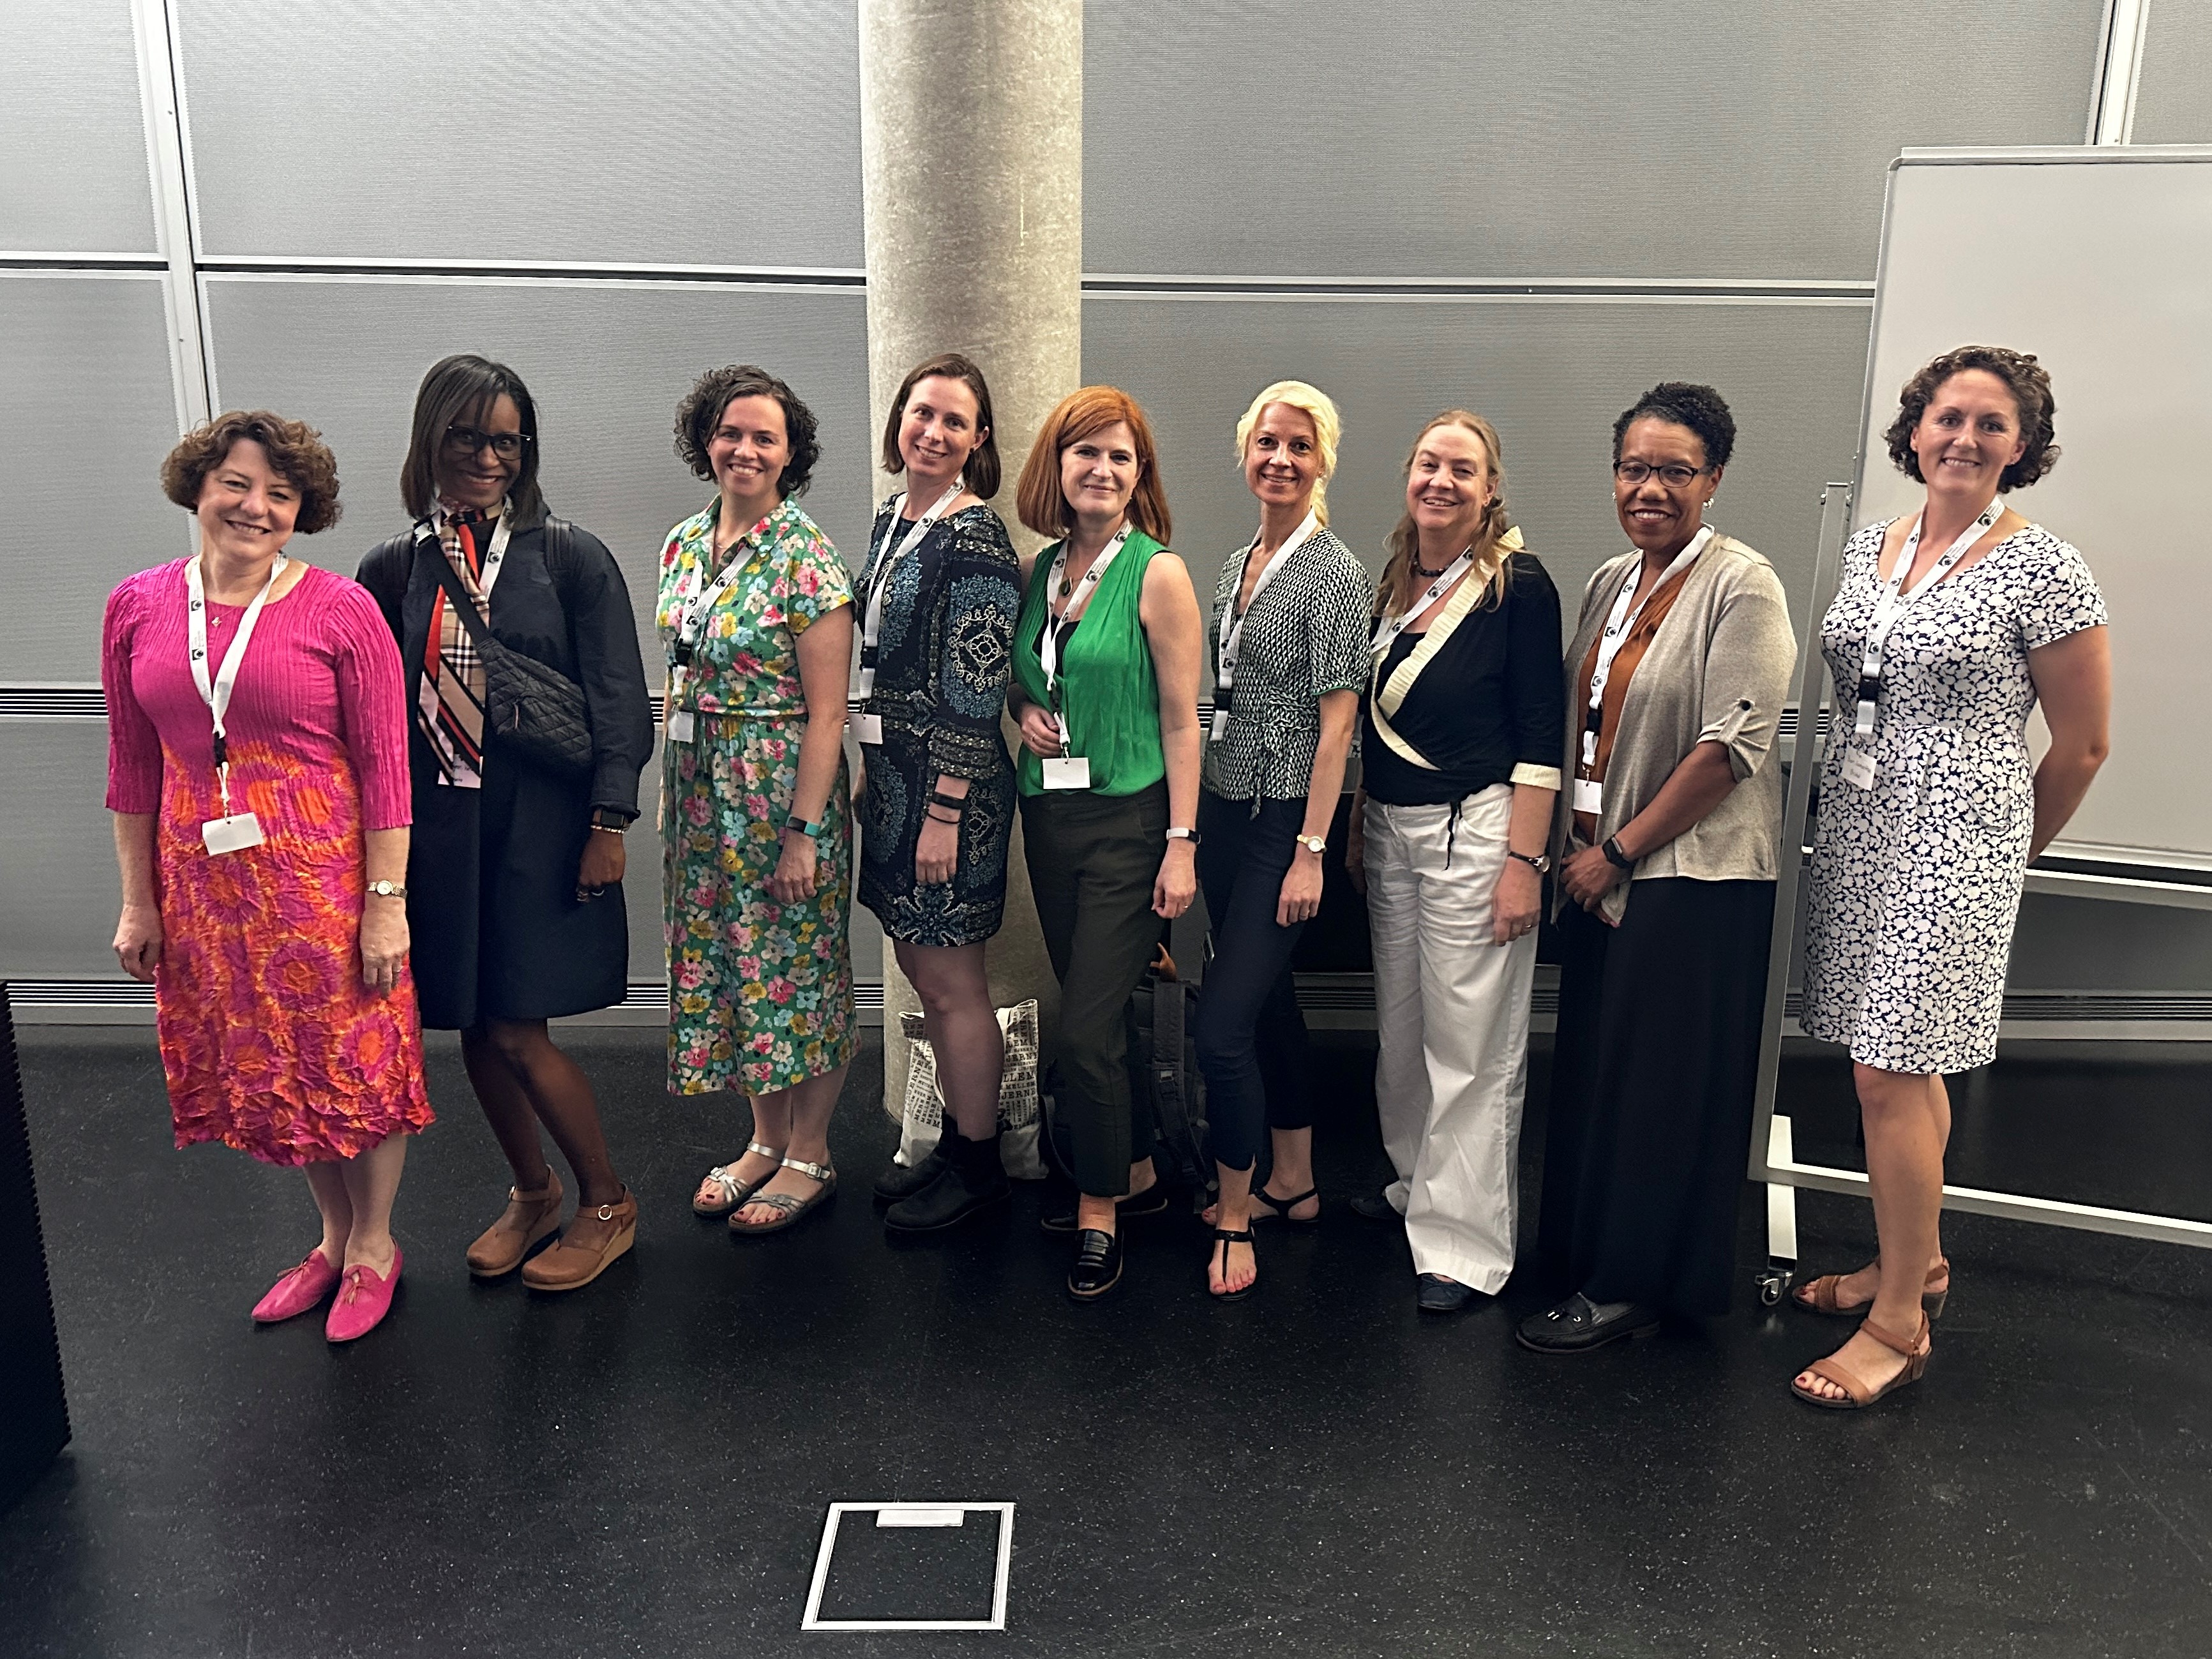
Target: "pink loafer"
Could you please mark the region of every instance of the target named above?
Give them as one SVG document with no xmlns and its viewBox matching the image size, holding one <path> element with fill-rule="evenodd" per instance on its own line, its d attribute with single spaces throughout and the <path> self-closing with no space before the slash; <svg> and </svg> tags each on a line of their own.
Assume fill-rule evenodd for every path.
<svg viewBox="0 0 2212 1659">
<path fill-rule="evenodd" d="M 345 1269 L 341 1278 L 341 1289 L 326 1320 L 325 1333 L 328 1341 L 340 1343 L 357 1340 L 376 1327 L 388 1313 L 403 1265 L 402 1254 L 395 1244 L 392 1265 L 388 1275 L 380 1276 L 364 1264 Z"/>
<path fill-rule="evenodd" d="M 269 1324 L 284 1322 L 313 1310 L 330 1296 L 339 1280 L 340 1272 L 317 1247 L 296 1267 L 280 1278 L 252 1309 L 252 1318 L 256 1323 Z"/>
</svg>

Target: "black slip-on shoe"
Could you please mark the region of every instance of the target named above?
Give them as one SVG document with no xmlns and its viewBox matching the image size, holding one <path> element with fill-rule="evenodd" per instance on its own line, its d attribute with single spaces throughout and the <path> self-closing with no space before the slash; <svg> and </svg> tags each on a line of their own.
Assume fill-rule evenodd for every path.
<svg viewBox="0 0 2212 1659">
<path fill-rule="evenodd" d="M 1097 1301 L 1114 1290 L 1120 1284 L 1123 1268 L 1123 1248 L 1118 1233 L 1111 1234 L 1095 1229 L 1085 1229 L 1079 1233 L 1078 1250 L 1066 1282 L 1068 1296 L 1079 1302 Z"/>
<path fill-rule="evenodd" d="M 1417 1277 L 1417 1305 L 1423 1313 L 1448 1314 L 1458 1312 L 1466 1307 L 1475 1295 L 1474 1288 L 1436 1273 L 1422 1273 Z"/>
<path fill-rule="evenodd" d="M 1154 1217 L 1166 1212 L 1170 1200 L 1168 1182 L 1158 1180 L 1140 1193 L 1115 1199 L 1116 1222 Z M 1068 1200 L 1053 1208 L 1040 1218 L 1040 1227 L 1048 1233 L 1071 1235 L 1077 1231 L 1078 1210 L 1073 1200 Z"/>
<path fill-rule="evenodd" d="M 1526 1349 L 1545 1354 L 1570 1354 L 1593 1351 L 1616 1340 L 1650 1336 L 1661 1328 L 1662 1314 L 1656 1307 L 1631 1303 L 1597 1304 L 1578 1291 L 1554 1307 L 1522 1320 L 1516 1330 L 1516 1341 Z"/>
<path fill-rule="evenodd" d="M 1370 1221 L 1402 1223 L 1403 1218 L 1379 1192 L 1358 1194 L 1350 1200 L 1349 1207 L 1354 1214 Z"/>
</svg>

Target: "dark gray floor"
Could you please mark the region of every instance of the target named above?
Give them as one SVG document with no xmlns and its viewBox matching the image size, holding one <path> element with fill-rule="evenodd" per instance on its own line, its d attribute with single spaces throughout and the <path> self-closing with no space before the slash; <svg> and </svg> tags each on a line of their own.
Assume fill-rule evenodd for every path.
<svg viewBox="0 0 2212 1659">
<path fill-rule="evenodd" d="M 434 1054 L 433 1094 L 447 1117 L 416 1146 L 398 1218 L 410 1268 L 390 1323 L 352 1350 L 331 1351 L 315 1318 L 257 1333 L 246 1310 L 314 1236 L 301 1181 L 216 1148 L 175 1154 L 149 1036 L 50 1030 L 27 1033 L 22 1058 L 77 1439 L 60 1466 L 0 1523 L 0 1654 L 87 1656 L 1006 1654 L 2205 1655 L 2212 1644 L 2212 1255 L 1968 1217 L 1948 1229 L 1956 1287 L 1926 1382 L 1864 1417 L 1815 1414 L 1785 1396 L 1785 1378 L 1847 1328 L 1752 1305 L 1761 1208 L 1746 1188 L 1743 1309 L 1731 1320 L 1570 1362 L 1522 1354 L 1508 1338 L 1534 1287 L 1454 1321 L 1417 1316 L 1401 1240 L 1342 1207 L 1379 1167 L 1363 1041 L 1323 1042 L 1332 1115 L 1319 1133 L 1328 1220 L 1315 1236 L 1264 1238 L 1260 1293 L 1237 1308 L 1207 1304 L 1200 1236 L 1162 1223 L 1134 1235 L 1126 1294 L 1087 1310 L 1060 1297 L 1066 1246 L 1037 1232 L 1031 1191 L 1006 1220 L 932 1247 L 888 1248 L 866 1191 L 890 1143 L 872 1054 L 856 1069 L 834 1143 L 850 1187 L 827 1217 L 781 1239 L 735 1242 L 684 1207 L 699 1170 L 737 1150 L 743 1132 L 661 1093 L 658 1033 L 597 1031 L 573 1043 L 601 1085 L 623 1169 L 645 1203 L 639 1250 L 593 1288 L 562 1300 L 469 1281 L 459 1256 L 507 1181 L 447 1047 Z M 1954 1180 L 2212 1215 L 2212 1066 L 2198 1049 L 2021 1050 L 1960 1094 Z M 797 1630 L 827 1504 L 834 1500 L 1015 1500 L 1011 1620 L 1005 1635 L 807 1635 Z M 872 1612 L 908 1583 L 967 1612 L 988 1542 L 980 1518 L 963 1540 L 859 1539 L 834 1588 Z M 1795 1057 L 1785 1079 L 1803 1152 L 1849 1157 L 1848 1079 L 1832 1060 Z M 1853 1265 L 1871 1242 L 1863 1204 L 1808 1194 L 1801 1208 L 1809 1268 Z M 1540 1055 L 1528 1151 L 1540 1144 Z"/>
</svg>

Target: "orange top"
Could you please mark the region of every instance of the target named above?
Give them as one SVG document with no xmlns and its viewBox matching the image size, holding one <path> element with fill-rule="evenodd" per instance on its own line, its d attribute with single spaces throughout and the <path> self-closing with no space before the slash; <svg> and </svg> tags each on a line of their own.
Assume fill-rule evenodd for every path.
<svg viewBox="0 0 2212 1659">
<path fill-rule="evenodd" d="M 1581 746 L 1577 742 L 1576 777 L 1602 782 L 1614 744 L 1626 694 L 1638 664 L 1685 586 L 1689 569 L 1685 569 L 1663 582 L 1649 598 L 1643 611 L 1614 657 L 1600 706 L 1600 725 L 1594 762 L 1585 764 L 1580 762 Z M 1576 706 L 1585 721 L 1589 715 L 1587 689 L 1595 672 L 1602 635 L 1594 640 L 1582 665 Z M 1576 812 L 1573 820 L 1576 835 L 1587 845 L 1596 845 L 1598 821 L 1595 814 Z"/>
</svg>

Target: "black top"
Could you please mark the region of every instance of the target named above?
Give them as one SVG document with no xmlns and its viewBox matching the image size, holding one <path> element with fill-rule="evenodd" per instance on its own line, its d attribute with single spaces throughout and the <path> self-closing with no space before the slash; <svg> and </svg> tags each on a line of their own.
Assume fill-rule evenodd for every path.
<svg viewBox="0 0 2212 1659">
<path fill-rule="evenodd" d="M 1478 604 L 1427 665 L 1389 722 L 1393 729 L 1439 769 L 1428 771 L 1404 759 L 1376 732 L 1370 697 L 1363 697 L 1362 778 L 1370 798 L 1394 805 L 1447 805 L 1510 779 L 1516 763 L 1557 770 L 1565 744 L 1565 700 L 1561 664 L 1561 609 L 1557 590 L 1538 559 L 1526 552 L 1510 556 L 1507 592 L 1496 607 Z M 1425 637 L 1408 630 L 1395 641 L 1372 686 L 1378 690 Z"/>
</svg>

